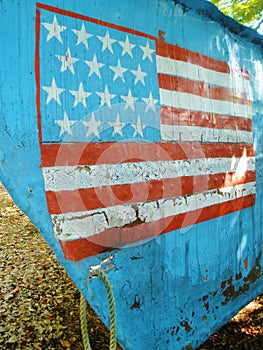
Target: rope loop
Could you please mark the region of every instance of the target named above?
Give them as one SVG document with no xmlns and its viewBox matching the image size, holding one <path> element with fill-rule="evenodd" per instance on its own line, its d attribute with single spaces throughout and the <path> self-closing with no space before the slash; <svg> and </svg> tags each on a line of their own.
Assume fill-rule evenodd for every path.
<svg viewBox="0 0 263 350">
<path fill-rule="evenodd" d="M 91 276 L 100 278 L 104 285 L 106 289 L 107 296 L 109 304 L 110 314 L 110 345 L 109 350 L 116 350 L 117 343 L 116 326 L 116 318 L 115 303 L 113 294 L 112 290 L 112 286 L 105 272 L 99 267 L 97 266 L 94 268 L 91 267 Z M 86 306 L 86 301 L 84 296 L 81 292 L 80 301 L 80 314 L 81 330 L 84 348 L 84 350 L 92 350 L 89 339 L 88 331 L 87 327 Z"/>
</svg>

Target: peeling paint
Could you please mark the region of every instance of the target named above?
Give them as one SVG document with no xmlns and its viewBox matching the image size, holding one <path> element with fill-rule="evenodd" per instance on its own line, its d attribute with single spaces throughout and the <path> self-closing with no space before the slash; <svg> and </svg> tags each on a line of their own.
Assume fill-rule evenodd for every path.
<svg viewBox="0 0 263 350">
<path fill-rule="evenodd" d="M 181 322 L 181 326 L 183 326 L 185 328 L 186 332 L 190 332 L 192 329 L 192 328 L 187 321 L 183 321 L 185 322 Z"/>
<path fill-rule="evenodd" d="M 207 311 L 209 310 L 209 303 L 204 303 L 204 306 Z"/>
<path fill-rule="evenodd" d="M 248 270 L 248 258 L 247 256 L 244 260 L 244 266 L 245 270 Z"/>
<path fill-rule="evenodd" d="M 225 297 L 225 299 L 223 303 L 222 301 L 222 305 L 226 305 L 229 301 L 233 301 L 234 300 L 241 295 L 247 293 L 253 283 L 257 280 L 262 276 L 262 268 L 260 264 L 261 254 L 260 252 L 260 254 L 256 260 L 254 265 L 247 277 L 243 278 L 243 279 L 245 283 L 237 289 L 235 289 L 232 278 L 228 279 L 228 280 L 221 283 L 222 289 L 224 289 L 222 293 Z M 238 279 L 236 279 L 236 281 L 240 279 L 238 274 Z M 226 284 L 229 286 L 225 288 Z"/>
<path fill-rule="evenodd" d="M 139 297 L 137 296 L 139 295 L 135 295 L 133 304 L 132 304 L 130 308 L 131 310 L 134 309 L 140 309 L 141 305 L 141 302 Z"/>
<path fill-rule="evenodd" d="M 158 40 L 162 42 L 165 42 L 165 37 L 164 37 L 166 33 L 164 31 L 160 30 L 158 32 Z"/>
</svg>

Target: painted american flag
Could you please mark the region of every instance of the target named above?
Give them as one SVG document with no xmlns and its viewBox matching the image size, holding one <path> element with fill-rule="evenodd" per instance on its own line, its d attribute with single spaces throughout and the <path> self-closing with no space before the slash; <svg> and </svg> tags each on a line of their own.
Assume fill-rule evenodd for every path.
<svg viewBox="0 0 263 350">
<path fill-rule="evenodd" d="M 227 63 L 165 42 L 147 34 L 42 4 L 37 4 L 36 25 L 36 58 L 37 104 L 43 174 L 48 208 L 56 236 L 60 243 L 66 258 L 75 261 L 109 250 L 141 242 L 161 234 L 167 233 L 252 206 L 255 202 L 255 163 L 252 133 L 252 112 L 249 73 L 238 67 L 232 67 Z"/>
</svg>

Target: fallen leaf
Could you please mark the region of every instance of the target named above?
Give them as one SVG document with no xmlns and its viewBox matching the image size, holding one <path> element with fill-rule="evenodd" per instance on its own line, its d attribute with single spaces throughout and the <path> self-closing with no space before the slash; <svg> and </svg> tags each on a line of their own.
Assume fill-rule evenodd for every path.
<svg viewBox="0 0 263 350">
<path fill-rule="evenodd" d="M 61 338 L 60 342 L 63 347 L 66 348 L 71 346 L 71 343 L 69 341 L 62 339 Z"/>
</svg>

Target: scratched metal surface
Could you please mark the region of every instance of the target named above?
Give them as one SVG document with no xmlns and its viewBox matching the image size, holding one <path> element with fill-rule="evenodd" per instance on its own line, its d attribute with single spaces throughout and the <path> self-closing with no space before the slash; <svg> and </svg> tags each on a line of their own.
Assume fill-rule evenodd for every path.
<svg viewBox="0 0 263 350">
<path fill-rule="evenodd" d="M 108 272 L 116 300 L 118 340 L 124 349 L 194 349 L 252 299 L 262 292 L 262 136 L 263 92 L 262 44 L 258 35 L 237 25 L 220 14 L 208 2 L 180 1 L 90 1 L 88 7 L 85 1 L 44 0 L 40 3 L 27 0 L 23 2 L 4 0 L 0 2 L 1 21 L 0 26 L 0 123 L 1 127 L 0 146 L 0 178 L 15 201 L 41 232 L 70 276 L 104 322 L 109 324 L 106 294 L 99 280 L 89 278 L 89 267 L 98 264 L 112 253 L 114 268 Z M 224 215 L 210 214 L 201 220 L 198 215 L 190 216 L 190 225 L 177 226 L 170 222 L 172 229 L 152 238 L 151 227 L 146 229 L 146 241 L 134 240 L 132 245 L 122 242 L 125 247 L 101 253 L 97 240 L 91 250 L 83 253 L 81 244 L 73 253 L 63 232 L 71 217 L 49 216 L 55 203 L 46 199 L 45 189 L 51 191 L 61 158 L 66 157 L 71 161 L 70 148 L 59 154 L 53 169 L 48 169 L 49 153 L 45 154 L 42 146 L 48 139 L 51 144 L 67 136 L 62 142 L 83 142 L 90 136 L 97 138 L 101 125 L 82 119 L 78 130 L 78 140 L 73 140 L 68 116 L 75 113 L 74 118 L 78 118 L 77 108 L 89 109 L 87 90 L 73 80 L 77 76 L 82 77 L 82 71 L 75 72 L 77 60 L 87 60 L 82 69 L 93 83 L 99 107 L 106 107 L 112 112 L 108 121 L 108 129 L 100 136 L 104 142 L 121 140 L 124 134 L 136 144 L 140 142 L 142 135 L 147 135 L 147 142 L 159 140 L 155 114 L 146 114 L 142 98 L 138 107 L 141 119 L 132 119 L 130 127 L 117 119 L 118 111 L 131 119 L 134 100 L 121 90 L 110 97 L 110 81 L 107 90 L 97 88 L 95 80 L 100 74 L 100 67 L 94 58 L 94 51 L 89 59 L 83 56 L 90 37 L 79 35 L 82 23 L 91 23 L 93 33 L 110 52 L 110 40 L 102 40 L 101 27 L 108 28 L 111 36 L 115 30 L 115 41 L 122 41 L 124 51 L 119 51 L 120 59 L 129 58 L 134 47 L 127 45 L 127 38 L 137 40 L 136 33 L 142 33 L 143 42 L 137 41 L 137 47 L 144 46 L 141 71 L 137 65 L 131 75 L 134 79 L 130 91 L 136 86 L 138 95 L 147 92 L 148 113 L 159 113 L 160 106 L 157 102 L 158 84 L 153 82 L 150 91 L 143 83 L 147 82 L 146 73 L 150 76 L 156 74 L 151 57 L 152 42 L 157 41 L 162 48 L 168 43 L 187 50 L 189 59 L 193 52 L 220 62 L 225 62 L 242 77 L 249 73 L 249 87 L 240 98 L 248 99 L 247 113 L 251 115 L 251 133 L 239 133 L 243 126 L 229 133 L 224 125 L 222 136 L 227 142 L 244 134 L 248 144 L 253 134 L 255 159 L 253 153 L 244 155 L 246 170 L 253 176 L 256 171 L 256 186 L 247 187 L 246 195 L 257 199 L 245 207 L 225 209 Z M 122 158 L 114 168 L 118 177 L 130 175 L 130 181 L 138 182 L 146 174 L 160 173 L 165 164 L 132 169 L 131 163 L 122 164 Z M 107 177 L 108 170 L 81 166 L 74 182 L 98 181 Z M 142 205 L 133 212 L 133 206 L 129 207 L 129 220 L 134 228 L 143 217 L 145 221 L 158 205 L 151 204 Z M 210 97 L 211 108 L 216 105 L 216 92 L 212 85 L 202 87 L 202 80 L 208 79 L 206 71 L 198 70 L 197 87 Z M 207 135 L 193 126 L 191 133 L 176 125 L 184 142 L 196 141 L 196 148 Z M 118 207 L 115 212 L 105 211 L 102 216 L 115 225 L 126 225 L 127 212 Z M 69 38 L 63 47 L 65 56 L 54 49 L 52 42 L 62 45 L 64 29 L 69 26 L 81 52 L 74 51 Z M 125 65 L 110 62 L 113 83 L 126 79 Z M 187 172 L 185 163 L 172 163 L 167 170 L 171 174 L 178 170 L 182 176 L 193 175 Z M 70 189 L 71 184 L 63 173 L 55 187 L 62 191 Z M 200 167 L 225 169 L 224 159 L 215 162 L 201 163 Z M 96 228 L 91 221 L 85 221 L 81 228 L 81 232 L 86 228 L 100 234 L 102 222 Z M 105 147 L 103 152 L 97 148 L 90 157 L 96 158 L 96 151 L 108 158 L 117 150 Z M 209 193 L 210 203 L 214 204 L 227 194 L 218 191 L 214 200 L 213 193 Z M 118 93 L 123 106 L 109 106 Z M 109 186 L 120 184 L 113 173 L 109 179 Z M 68 84 L 68 96 L 64 97 L 66 91 L 58 90 L 66 80 Z M 232 200 L 239 204 L 240 191 L 235 190 Z M 183 82 L 180 75 L 184 68 L 183 63 L 177 73 L 181 87 Z M 70 79 L 58 80 L 59 73 L 69 74 Z M 216 108 L 235 109 L 234 102 Z M 59 116 L 61 106 L 67 106 L 70 102 L 72 106 Z M 217 136 L 209 135 L 211 139 L 204 145 L 209 153 L 209 145 Z M 168 201 L 163 211 L 173 210 L 173 203 Z M 192 202 L 204 202 L 207 198 L 195 197 Z M 59 205 L 66 206 L 73 200 L 69 199 Z M 54 72 L 55 62 L 59 64 L 58 73 Z M 95 50 L 99 40 L 91 46 L 91 50 Z M 54 25 L 54 14 L 60 26 Z M 124 202 L 123 192 L 117 195 Z M 151 43 L 146 51 L 146 39 Z M 74 177 L 68 168 L 69 179 Z M 148 123 L 148 130 L 141 122 Z M 156 154 L 164 149 L 156 148 Z M 134 157 L 133 152 L 124 155 Z M 148 68 L 142 66 L 147 60 Z M 180 95 L 179 104 L 185 95 Z M 174 216 L 178 211 L 171 211 Z M 201 105 L 207 102 L 203 99 Z"/>
</svg>

